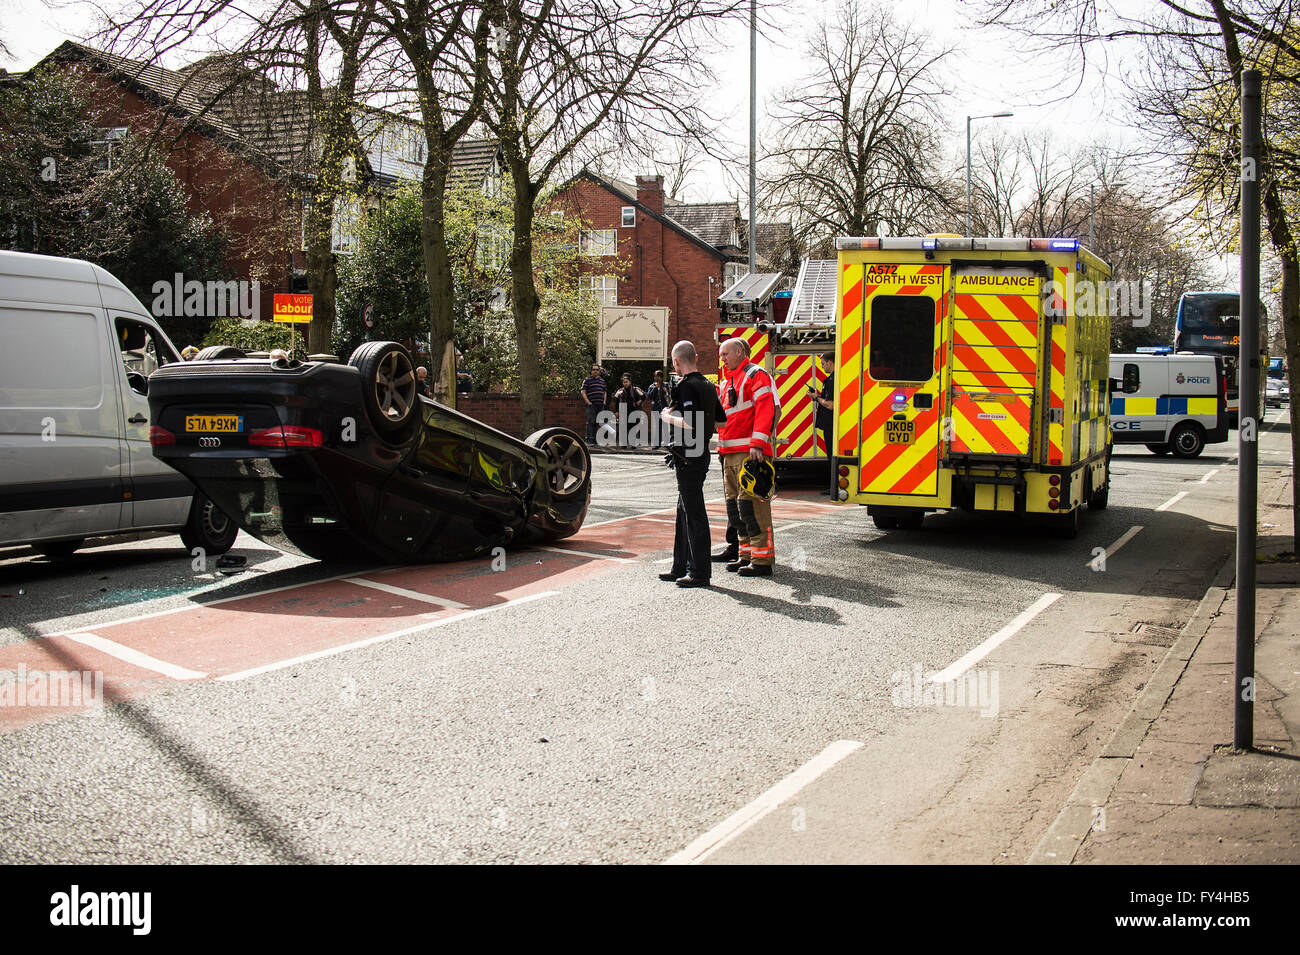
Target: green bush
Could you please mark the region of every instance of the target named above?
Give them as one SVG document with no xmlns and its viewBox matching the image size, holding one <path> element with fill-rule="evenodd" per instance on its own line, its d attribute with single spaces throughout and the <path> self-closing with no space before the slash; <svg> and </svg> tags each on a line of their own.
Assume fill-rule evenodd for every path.
<svg viewBox="0 0 1300 955">
<path fill-rule="evenodd" d="M 269 351 L 275 348 L 288 348 L 290 343 L 289 324 L 264 321 L 248 322 L 238 318 L 218 318 L 213 321 L 210 330 L 201 343 L 200 347 L 215 345 L 233 346 L 248 351 Z M 302 344 L 303 338 L 298 336 L 298 345 Z"/>
</svg>

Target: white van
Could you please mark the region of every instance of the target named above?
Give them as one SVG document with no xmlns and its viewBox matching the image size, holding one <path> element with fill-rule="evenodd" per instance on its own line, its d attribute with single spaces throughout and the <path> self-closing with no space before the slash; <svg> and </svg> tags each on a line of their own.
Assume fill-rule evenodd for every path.
<svg viewBox="0 0 1300 955">
<path fill-rule="evenodd" d="M 1140 443 L 1156 454 L 1172 454 L 1184 458 L 1197 458 L 1206 444 L 1228 441 L 1227 384 L 1222 359 L 1215 355 L 1112 354 L 1110 358 L 1110 378 L 1131 381 L 1136 376 L 1137 390 L 1124 393 L 1114 392 L 1111 401 L 1111 418 L 1114 444 Z"/>
<path fill-rule="evenodd" d="M 125 532 L 179 531 L 187 549 L 202 547 L 208 555 L 222 554 L 232 546 L 238 529 L 179 473 L 153 456 L 149 438 L 148 375 L 159 366 L 179 359 L 172 344 L 133 294 L 104 269 L 80 260 L 0 251 L 0 546 L 28 544 L 50 557 L 68 557 L 88 538 Z"/>
</svg>

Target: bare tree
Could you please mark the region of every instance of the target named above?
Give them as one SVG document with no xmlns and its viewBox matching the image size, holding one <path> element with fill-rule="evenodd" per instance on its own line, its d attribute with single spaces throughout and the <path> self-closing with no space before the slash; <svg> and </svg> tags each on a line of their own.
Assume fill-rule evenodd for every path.
<svg viewBox="0 0 1300 955">
<path fill-rule="evenodd" d="M 931 159 L 939 153 L 942 87 L 936 69 L 950 51 L 936 46 L 925 30 L 898 21 L 884 4 L 863 7 L 847 0 L 836 7 L 833 20 L 817 25 L 805 53 L 811 65 L 807 76 L 784 92 L 773 113 L 773 144 L 764 157 L 767 205 L 792 216 L 798 236 L 811 248 L 825 252 L 836 234 L 874 235 L 883 223 L 894 235 L 923 229 L 934 201 L 943 197 Z"/>
<path fill-rule="evenodd" d="M 704 27 L 744 7 L 743 0 L 623 0 L 617 3 L 593 3 L 580 0 L 495 0 L 489 8 L 493 24 L 496 79 L 488 91 L 485 121 L 500 141 L 506 170 L 513 188 L 513 241 L 510 256 L 513 313 L 519 354 L 521 404 L 524 432 L 541 427 L 542 413 L 537 316 L 541 304 L 534 277 L 533 223 L 539 199 L 561 170 L 574 163 L 599 129 L 605 143 L 633 140 L 637 129 L 704 135 L 700 110 L 692 101 L 706 79 Z"/>
<path fill-rule="evenodd" d="M 1280 308 L 1292 388 L 1300 383 L 1300 212 L 1300 113 L 1300 46 L 1295 29 L 1300 7 L 1296 0 L 1197 0 L 1153 2 L 1142 8 L 1126 7 L 1123 12 L 1097 0 L 987 0 L 983 19 L 1008 26 L 1057 50 L 1073 49 L 1084 64 L 1111 41 L 1137 38 L 1147 49 L 1145 78 L 1132 101 L 1143 128 L 1174 171 L 1169 200 L 1189 208 L 1205 235 L 1226 251 L 1237 243 L 1235 221 L 1239 208 L 1240 100 L 1241 78 L 1246 69 L 1259 69 L 1265 76 L 1265 125 L 1258 173 L 1265 226 L 1280 270 Z M 1293 487 L 1295 520 L 1300 523 L 1300 485 Z M 1300 435 L 1292 422 L 1292 452 L 1300 455 Z"/>
<path fill-rule="evenodd" d="M 453 277 L 445 225 L 447 192 L 454 148 L 478 120 L 490 76 L 487 44 L 490 27 L 488 8 L 476 3 L 433 0 L 382 0 L 386 28 L 404 55 L 414 89 L 426 146 L 421 189 L 422 217 L 421 241 L 428 288 L 430 349 L 436 363 L 433 388 L 439 401 L 455 406 L 455 323 Z"/>
</svg>

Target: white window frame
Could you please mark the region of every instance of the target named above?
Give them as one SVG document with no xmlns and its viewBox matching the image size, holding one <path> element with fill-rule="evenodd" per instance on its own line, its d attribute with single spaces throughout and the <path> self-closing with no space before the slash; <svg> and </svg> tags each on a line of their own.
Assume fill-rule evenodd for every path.
<svg viewBox="0 0 1300 955">
<path fill-rule="evenodd" d="M 625 228 L 631 227 L 635 227 L 636 221 L 635 215 L 636 211 L 634 206 L 623 206 L 621 209 L 621 226 Z"/>
<path fill-rule="evenodd" d="M 601 230 L 582 230 L 579 235 L 579 255 L 596 257 L 613 256 L 617 254 L 617 229 L 603 229 Z"/>
<path fill-rule="evenodd" d="M 618 288 L 617 277 L 610 275 L 591 275 L 584 277 L 584 285 L 596 299 L 599 305 L 618 305 Z"/>
<path fill-rule="evenodd" d="M 724 291 L 732 287 L 738 281 L 749 273 L 748 264 L 745 262 L 726 262 L 724 267 L 723 286 Z"/>
<path fill-rule="evenodd" d="M 331 249 L 334 253 L 349 254 L 356 250 L 357 232 L 364 214 L 364 208 L 359 197 L 339 196 L 335 200 L 332 227 Z"/>
<path fill-rule="evenodd" d="M 120 140 L 126 140 L 129 135 L 129 128 L 124 126 L 95 128 L 91 144 L 95 154 L 95 168 L 100 171 L 109 171 L 113 170 L 114 144 Z"/>
</svg>

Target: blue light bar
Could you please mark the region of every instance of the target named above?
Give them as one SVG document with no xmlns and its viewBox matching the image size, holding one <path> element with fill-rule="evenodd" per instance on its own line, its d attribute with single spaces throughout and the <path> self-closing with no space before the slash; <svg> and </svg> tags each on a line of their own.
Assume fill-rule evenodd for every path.
<svg viewBox="0 0 1300 955">
<path fill-rule="evenodd" d="M 1140 346 L 1135 349 L 1136 353 L 1161 355 L 1166 354 L 1172 354 L 1173 350 L 1172 346 L 1165 345 L 1163 346 Z"/>
<path fill-rule="evenodd" d="M 1079 247 L 1079 239 L 1053 239 L 1050 243 L 1051 250 L 1056 251 L 1077 251 Z"/>
<path fill-rule="evenodd" d="M 930 251 L 936 250 L 938 247 L 938 238 L 923 238 L 921 241 L 921 246 L 923 250 Z"/>
</svg>

